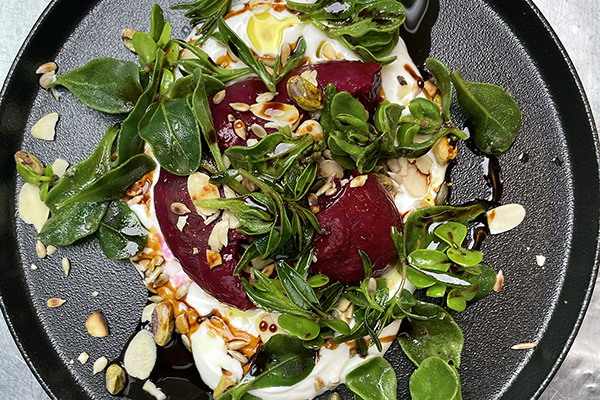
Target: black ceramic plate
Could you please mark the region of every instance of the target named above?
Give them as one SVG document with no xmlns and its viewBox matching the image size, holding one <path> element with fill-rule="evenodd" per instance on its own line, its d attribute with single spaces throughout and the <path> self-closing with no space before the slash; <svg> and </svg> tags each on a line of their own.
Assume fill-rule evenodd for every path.
<svg viewBox="0 0 600 400">
<path fill-rule="evenodd" d="M 558 367 L 574 337 L 590 297 L 596 271 L 599 198 L 598 147 L 592 116 L 573 67 L 548 25 L 530 2 L 521 0 L 441 0 L 438 21 L 434 24 L 431 54 L 463 72 L 467 79 L 493 82 L 509 88 L 523 111 L 523 126 L 515 146 L 500 158 L 505 184 L 502 202 L 523 204 L 528 212 L 524 223 L 512 232 L 490 238 L 482 248 L 494 269 L 502 269 L 507 280 L 504 289 L 454 317 L 464 331 L 466 344 L 460 371 L 465 399 L 525 399 L 538 397 Z M 61 157 L 73 163 L 80 160 L 94 148 L 108 125 L 120 119 L 89 110 L 67 92 L 59 102 L 39 88 L 34 70 L 44 62 L 55 59 L 63 73 L 102 55 L 134 60 L 134 56 L 122 47 L 119 35 L 126 26 L 148 31 L 151 0 L 103 0 L 97 1 L 55 0 L 36 25 L 16 60 L 0 98 L 0 252 L 3 262 L 0 272 L 1 305 L 18 345 L 37 378 L 52 397 L 63 399 L 112 398 L 105 392 L 102 374 L 91 376 L 91 364 L 68 363 L 85 350 L 93 360 L 102 355 L 114 360 L 135 328 L 147 294 L 134 268 L 126 262 L 108 262 L 100 253 L 95 241 L 83 241 L 41 261 L 35 256 L 35 229 L 17 218 L 15 200 L 22 181 L 16 179 L 12 155 L 21 148 L 34 153 L 47 163 Z M 479 159 L 463 146 L 452 172 L 452 203 L 488 196 Z M 32 124 L 49 111 L 61 114 L 55 142 L 40 142 L 27 133 Z M 101 308 L 109 320 L 111 335 L 104 339 L 90 338 L 84 327 L 86 316 Z M 395 345 L 388 355 L 398 370 L 399 398 L 408 398 L 407 380 L 413 368 Z M 185 36 L 182 14 L 168 11 L 176 35 Z M 523 342 L 537 342 L 536 349 L 524 351 L 509 350 L 512 345 Z M 61 308 L 46 308 L 46 299 L 53 297 L 68 299 Z M 59 264 L 62 257 L 70 258 L 73 270 L 66 278 Z M 536 264 L 535 255 L 544 255 L 548 260 L 542 268 Z M 34 271 L 28 268 L 33 261 L 40 267 Z M 160 3 L 167 10 L 169 2 Z"/>
</svg>

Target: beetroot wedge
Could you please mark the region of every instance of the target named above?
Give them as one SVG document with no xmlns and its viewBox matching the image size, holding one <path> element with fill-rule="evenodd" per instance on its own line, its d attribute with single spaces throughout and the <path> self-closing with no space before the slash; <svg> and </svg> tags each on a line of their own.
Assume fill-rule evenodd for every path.
<svg viewBox="0 0 600 400">
<path fill-rule="evenodd" d="M 312 64 L 293 71 L 288 77 L 299 75 L 303 72 L 309 70 L 317 71 L 317 79 L 319 89 L 324 90 L 328 83 L 334 83 L 338 91 L 347 91 L 354 97 L 361 101 L 368 111 L 372 112 L 378 103 L 381 89 L 381 64 L 372 62 L 368 63 L 357 61 L 338 60 Z M 253 77 L 228 86 L 223 100 L 217 104 L 210 100 L 211 110 L 215 127 L 219 138 L 219 147 L 223 150 L 232 146 L 246 146 L 246 141 L 238 136 L 233 129 L 234 121 L 242 121 L 246 128 L 256 124 L 263 126 L 269 121 L 256 117 L 251 111 L 237 111 L 229 105 L 233 103 L 255 104 L 257 96 L 269 91 L 258 77 Z M 287 77 L 277 85 L 277 95 L 273 98 L 272 102 L 291 103 L 286 90 Z M 250 130 L 247 134 L 247 138 L 259 138 Z M 305 118 L 306 113 L 300 109 L 300 118 Z M 277 129 L 267 128 L 267 132 L 273 132 Z"/>
<path fill-rule="evenodd" d="M 228 245 L 220 251 L 223 264 L 209 268 L 206 251 L 211 248 L 207 243 L 216 221 L 206 226 L 203 218 L 195 212 L 195 207 L 189 195 L 187 187 L 187 177 L 174 175 L 162 169 L 154 190 L 154 202 L 157 218 L 165 240 L 174 255 L 180 262 L 185 272 L 205 291 L 221 301 L 243 310 L 254 306 L 246 295 L 239 277 L 233 275 L 234 269 L 243 250 L 238 242 L 244 236 L 233 230 L 228 231 Z M 185 204 L 192 212 L 187 215 L 187 222 L 182 231 L 176 226 L 180 216 L 171 211 L 171 204 L 178 202 Z"/>
<path fill-rule="evenodd" d="M 402 229 L 402 220 L 391 197 L 374 176 L 369 174 L 364 186 L 352 187 L 349 183 L 339 190 L 338 194 L 330 197 L 322 195 L 319 199 L 320 211 L 316 216 L 323 231 L 315 236 L 312 243 L 317 262 L 311 265 L 311 272 L 325 274 L 333 281 L 338 281 L 345 284 L 357 284 L 365 277 L 363 264 L 358 251 L 363 250 L 369 257 L 373 265 L 373 272 L 380 272 L 398 261 L 398 255 L 390 233 L 392 226 Z"/>
</svg>

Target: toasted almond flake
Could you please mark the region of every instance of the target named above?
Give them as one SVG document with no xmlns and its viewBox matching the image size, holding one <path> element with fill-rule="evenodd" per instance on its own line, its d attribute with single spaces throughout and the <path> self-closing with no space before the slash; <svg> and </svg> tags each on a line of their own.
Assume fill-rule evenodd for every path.
<svg viewBox="0 0 600 400">
<path fill-rule="evenodd" d="M 245 355 L 237 351 L 233 350 L 228 350 L 228 353 L 232 358 L 241 363 L 244 364 L 248 363 L 249 360 L 248 359 Z"/>
<path fill-rule="evenodd" d="M 249 341 L 248 341 L 244 339 L 233 339 L 227 343 L 227 348 L 231 350 L 239 350 L 245 347 L 249 344 Z"/>
<path fill-rule="evenodd" d="M 224 89 L 215 94 L 213 98 L 213 103 L 216 105 L 220 104 L 224 99 L 226 94 L 226 90 Z"/>
<path fill-rule="evenodd" d="M 295 134 L 299 136 L 303 135 L 308 134 L 312 135 L 315 139 L 323 137 L 323 130 L 319 122 L 311 119 L 305 121 L 298 127 Z"/>
<path fill-rule="evenodd" d="M 317 392 L 324 388 L 325 384 L 322 378 L 316 376 L 314 382 L 314 388 Z"/>
<path fill-rule="evenodd" d="M 334 186 L 334 187 L 330 189 L 325 192 L 325 196 L 331 196 L 337 193 L 337 187 Z"/>
<path fill-rule="evenodd" d="M 64 174 L 69 166 L 69 163 L 65 160 L 60 158 L 55 160 L 52 166 L 53 172 L 53 174 L 59 176 L 57 177 L 61 178 L 65 175 Z"/>
<path fill-rule="evenodd" d="M 270 277 L 274 271 L 275 269 L 275 264 L 273 263 L 263 269 L 261 272 L 267 277 Z"/>
<path fill-rule="evenodd" d="M 423 173 L 424 174 L 429 174 L 431 169 L 433 166 L 433 162 L 431 158 L 427 155 L 424 155 L 416 160 L 415 164 L 419 171 Z"/>
<path fill-rule="evenodd" d="M 19 201 L 18 205 L 20 218 L 28 224 L 33 224 L 39 232 L 47 220 L 49 215 L 49 208 L 40 199 L 40 192 L 38 186 L 25 183 L 21 189 L 19 196 Z"/>
<path fill-rule="evenodd" d="M 250 110 L 250 105 L 249 105 L 245 103 L 237 102 L 233 102 L 235 103 L 229 103 L 229 106 L 234 110 L 240 112 L 246 112 Z"/>
<path fill-rule="evenodd" d="M 499 292 L 502 288 L 504 284 L 504 276 L 502 270 L 500 270 L 497 274 L 496 278 L 496 282 L 493 288 L 493 289 L 495 292 Z"/>
<path fill-rule="evenodd" d="M 56 71 L 58 67 L 57 68 L 57 64 L 51 61 L 49 62 L 47 62 L 38 67 L 35 73 L 38 74 L 43 74 L 52 71 Z"/>
<path fill-rule="evenodd" d="M 252 139 L 248 139 L 246 143 L 248 147 L 249 147 L 253 146 L 258 143 L 258 140 L 256 139 L 250 138 Z"/>
<path fill-rule="evenodd" d="M 489 230 L 491 234 L 498 234 L 512 229 L 519 225 L 523 220 L 525 216 L 525 210 L 520 204 L 507 204 L 491 209 L 486 213 Z"/>
<path fill-rule="evenodd" d="M 250 128 L 255 135 L 260 138 L 263 138 L 268 135 L 267 134 L 266 130 L 261 126 L 257 124 L 253 124 Z"/>
<path fill-rule="evenodd" d="M 128 202 L 127 202 L 129 206 L 132 206 L 138 204 L 142 201 L 143 197 L 143 195 L 140 195 L 132 197 Z"/>
<path fill-rule="evenodd" d="M 525 343 L 520 343 L 515 345 L 511 347 L 511 349 L 516 350 L 522 350 L 534 348 L 536 345 L 535 343 L 527 342 L 523 342 Z"/>
<path fill-rule="evenodd" d="M 206 199 L 216 199 L 220 198 L 218 187 L 209 181 L 210 178 L 206 173 L 196 172 L 188 177 L 187 186 L 189 194 L 193 202 Z M 195 206 L 196 212 L 205 219 L 215 214 L 219 210 L 199 206 Z"/>
<path fill-rule="evenodd" d="M 205 225 L 209 225 L 213 222 L 219 218 L 221 212 L 220 210 L 216 210 L 216 211 L 213 215 L 208 217 L 204 222 Z"/>
<path fill-rule="evenodd" d="M 227 118 L 229 122 L 234 122 L 236 120 L 235 116 L 232 115 L 234 114 L 228 114 Z"/>
<path fill-rule="evenodd" d="M 49 71 L 45 73 L 39 78 L 39 84 L 43 89 L 47 89 L 50 84 L 56 80 L 56 72 L 54 71 Z"/>
<path fill-rule="evenodd" d="M 337 178 L 341 178 L 343 175 L 343 168 L 336 162 L 332 160 L 326 160 L 320 163 L 320 171 L 321 175 L 328 178 L 334 176 Z"/>
<path fill-rule="evenodd" d="M 413 164 L 409 164 L 407 176 L 403 180 L 404 186 L 410 195 L 416 198 L 421 198 L 427 194 L 428 186 L 427 177 L 419 172 Z"/>
<path fill-rule="evenodd" d="M 191 282 L 187 282 L 179 287 L 174 295 L 175 299 L 179 301 L 183 299 L 187 294 L 191 285 Z"/>
<path fill-rule="evenodd" d="M 85 364 L 87 362 L 89 358 L 89 354 L 87 352 L 82 352 L 78 357 L 77 359 L 81 364 Z"/>
<path fill-rule="evenodd" d="M 135 48 L 133 42 L 133 37 L 137 30 L 131 28 L 127 28 L 125 29 L 124 29 L 121 36 L 123 43 L 127 49 L 128 48 L 131 51 L 135 53 Z"/>
<path fill-rule="evenodd" d="M 337 53 L 332 43 L 328 42 L 326 42 L 321 45 L 319 57 L 324 58 L 330 60 L 332 60 L 336 58 L 336 53 Z"/>
<path fill-rule="evenodd" d="M 285 123 L 293 124 L 299 120 L 299 112 L 297 108 L 291 104 L 276 102 L 267 102 L 263 103 L 257 103 L 252 105 L 249 109 L 256 117 L 272 122 L 287 122 Z"/>
<path fill-rule="evenodd" d="M 47 255 L 47 250 L 45 246 L 42 242 L 38 240 L 36 243 L 36 252 L 38 257 L 41 258 L 45 258 Z"/>
<path fill-rule="evenodd" d="M 195 247 L 193 249 L 193 253 L 194 255 L 199 253 L 199 249 Z"/>
<path fill-rule="evenodd" d="M 163 301 L 164 299 L 164 298 L 158 295 L 154 295 L 150 297 L 149 296 L 149 301 L 153 302 L 154 303 L 159 303 Z"/>
<path fill-rule="evenodd" d="M 177 215 L 184 215 L 190 213 L 191 211 L 185 204 L 177 202 L 173 203 L 172 203 L 170 207 L 171 211 Z"/>
<path fill-rule="evenodd" d="M 97 291 L 93 291 L 92 294 L 93 297 L 97 297 L 99 294 L 99 292 Z"/>
<path fill-rule="evenodd" d="M 46 251 L 48 256 L 50 256 L 56 252 L 57 251 L 57 247 L 50 245 L 46 247 Z"/>
<path fill-rule="evenodd" d="M 109 335 L 108 323 L 105 317 L 101 311 L 96 311 L 89 316 L 86 321 L 86 327 L 89 334 L 94 337 L 105 337 Z"/>
<path fill-rule="evenodd" d="M 61 262 L 61 266 L 65 274 L 65 276 L 68 276 L 71 266 L 69 259 L 65 258 L 62 258 Z"/>
<path fill-rule="evenodd" d="M 315 195 L 318 197 L 322 195 L 329 190 L 334 186 L 334 183 L 330 181 L 328 181 L 317 191 Z"/>
<path fill-rule="evenodd" d="M 292 51 L 291 47 L 289 43 L 283 43 L 281 47 L 280 56 L 280 58 L 282 66 L 286 66 L 285 65 Z"/>
<path fill-rule="evenodd" d="M 264 127 L 266 128 L 275 129 L 279 129 L 283 128 L 288 127 L 291 129 L 292 129 L 292 124 L 288 122 L 278 121 L 271 121 L 266 123 L 265 123 Z"/>
<path fill-rule="evenodd" d="M 175 329 L 177 333 L 184 334 L 184 335 L 189 333 L 189 328 L 190 328 L 189 324 L 188 319 L 185 313 L 181 313 L 175 320 Z"/>
<path fill-rule="evenodd" d="M 183 49 L 180 54 L 180 56 L 179 58 L 183 60 L 186 59 L 198 59 L 198 57 L 191 51 L 187 49 Z"/>
<path fill-rule="evenodd" d="M 149 380 L 146 380 L 143 385 L 142 389 L 152 396 L 158 400 L 165 400 L 167 397 L 154 383 Z"/>
<path fill-rule="evenodd" d="M 276 92 L 266 92 L 259 94 L 256 98 L 256 103 L 263 103 L 272 101 L 274 97 L 279 93 Z"/>
<path fill-rule="evenodd" d="M 35 264 L 31 264 L 30 269 L 33 270 L 37 270 L 38 268 Z"/>
<path fill-rule="evenodd" d="M 268 11 L 272 4 L 272 0 L 250 0 L 248 4 L 251 11 L 255 14 L 260 14 L 265 12 Z"/>
<path fill-rule="evenodd" d="M 149 377 L 155 365 L 157 357 L 157 351 L 155 342 L 152 334 L 146 330 L 140 330 L 134 337 L 129 344 L 123 356 L 123 364 L 128 374 L 135 378 L 143 380 Z"/>
<path fill-rule="evenodd" d="M 53 308 L 59 307 L 65 303 L 66 301 L 66 300 L 59 298 L 52 298 L 48 300 L 47 301 L 47 306 Z"/>
<path fill-rule="evenodd" d="M 48 141 L 54 140 L 55 134 L 55 127 L 59 117 L 59 113 L 50 113 L 41 118 L 31 129 L 32 135 L 36 138 Z"/>
<path fill-rule="evenodd" d="M 536 255 L 536 262 L 540 267 L 544 266 L 546 261 L 546 257 L 542 255 Z"/>
<path fill-rule="evenodd" d="M 245 140 L 247 136 L 247 131 L 244 122 L 238 119 L 234 122 L 233 127 L 234 131 L 238 137 Z"/>
<path fill-rule="evenodd" d="M 319 87 L 318 86 L 317 77 L 317 71 L 315 70 L 306 70 L 308 71 L 304 71 L 300 76 L 308 81 L 315 86 Z"/>
<path fill-rule="evenodd" d="M 182 232 L 187 222 L 188 217 L 187 215 L 185 216 L 180 216 L 178 217 L 178 221 L 176 225 L 179 230 Z"/>
<path fill-rule="evenodd" d="M 210 269 L 212 269 L 217 266 L 222 264 L 222 259 L 219 253 L 207 249 L 206 252 L 207 261 Z"/>
<path fill-rule="evenodd" d="M 154 288 L 158 288 L 163 286 L 167 284 L 169 281 L 169 276 L 165 273 L 163 272 L 154 280 L 153 285 Z"/>
<path fill-rule="evenodd" d="M 228 46 L 227 50 L 227 54 L 231 60 L 231 61 L 235 63 L 239 61 L 239 59 Z"/>
<path fill-rule="evenodd" d="M 218 253 L 224 247 L 228 246 L 228 241 L 229 219 L 223 219 L 214 225 L 208 240 L 208 243 L 212 251 Z"/>
<path fill-rule="evenodd" d="M 190 340 L 187 335 L 182 335 L 181 338 L 182 342 L 186 348 L 187 350 L 191 352 L 191 344 Z"/>
<path fill-rule="evenodd" d="M 366 182 L 368 178 L 368 175 L 361 175 L 354 178 L 350 181 L 350 186 L 351 188 L 362 187 Z"/>
<path fill-rule="evenodd" d="M 100 372 L 104 370 L 108 364 L 108 359 L 104 356 L 102 356 L 95 360 L 95 361 L 93 365 L 93 375 L 95 375 Z"/>
</svg>

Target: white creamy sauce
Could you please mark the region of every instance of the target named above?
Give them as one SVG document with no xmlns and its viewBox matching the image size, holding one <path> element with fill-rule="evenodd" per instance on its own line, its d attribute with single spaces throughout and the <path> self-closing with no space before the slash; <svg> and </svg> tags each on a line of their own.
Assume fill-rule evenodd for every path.
<svg viewBox="0 0 600 400">
<path fill-rule="evenodd" d="M 371 346 L 367 357 L 352 356 L 348 345 L 342 344 L 335 348 L 320 348 L 317 364 L 308 378 L 291 387 L 275 387 L 250 391 L 250 393 L 265 400 L 299 400 L 310 399 L 344 382 L 348 372 L 370 357 L 383 356 L 398 332 L 400 321 L 395 321 L 383 330 L 381 337 L 390 339 L 383 342 L 383 352 L 378 352 L 376 346 Z M 225 340 L 204 321 L 197 330 L 190 335 L 191 348 L 197 368 L 202 378 L 209 387 L 214 389 L 221 378 L 223 369 L 228 370 L 237 382 L 243 377 L 242 363 L 229 356 Z M 268 313 L 259 309 L 244 312 L 220 302 L 193 283 L 185 301 L 202 316 L 216 311 L 235 328 L 256 337 L 260 336 L 259 324 Z M 398 60 L 382 68 L 382 80 L 386 98 L 393 102 L 407 105 L 411 99 L 420 94 L 416 82 L 406 70 L 404 65 L 409 65 L 413 71 L 419 73 L 409 56 L 404 42 L 400 39 L 392 54 L 397 55 Z M 426 179 L 426 192 L 418 197 L 410 193 L 402 179 L 408 170 L 398 170 L 398 180 L 394 184 L 394 198 L 396 206 L 402 215 L 415 208 L 423 201 L 433 206 L 437 191 L 444 180 L 446 167 L 439 165 L 434 154 L 425 155 L 432 160 L 429 175 L 421 174 L 421 179 Z M 153 183 L 149 192 L 151 199 L 147 208 L 142 204 L 135 204 L 131 206 L 146 227 L 155 229 L 165 261 L 163 268 L 170 278 L 171 285 L 176 288 L 190 281 L 162 237 L 152 200 L 154 185 L 158 180 L 159 172 L 158 167 L 152 179 Z M 305 37 L 307 45 L 306 55 L 314 62 L 327 60 L 318 56 L 319 46 L 328 41 L 342 57 L 349 60 L 358 60 L 357 56 L 335 39 L 330 38 L 309 23 L 298 23 L 282 30 L 283 43 L 295 44 L 301 36 Z M 248 20 L 254 14 L 248 10 L 228 19 L 226 23 L 253 49 L 247 31 Z M 215 40 L 209 38 L 201 47 L 214 61 L 227 54 L 227 50 Z M 402 286 L 402 275 L 394 269 L 384 276 L 393 296 Z M 276 12 L 271 8 L 272 15 L 281 20 L 292 16 L 288 11 Z M 315 380 L 319 377 L 325 384 L 320 390 L 315 390 Z M 408 85 L 401 88 L 397 76 L 402 76 Z M 244 67 L 242 61 L 230 63 L 232 68 Z M 400 165 L 409 168 L 410 162 L 399 160 Z M 413 289 L 409 282 L 404 282 L 404 288 Z M 244 4 L 238 4 L 233 11 L 243 8 Z M 277 315 L 271 316 L 275 322 Z"/>
</svg>

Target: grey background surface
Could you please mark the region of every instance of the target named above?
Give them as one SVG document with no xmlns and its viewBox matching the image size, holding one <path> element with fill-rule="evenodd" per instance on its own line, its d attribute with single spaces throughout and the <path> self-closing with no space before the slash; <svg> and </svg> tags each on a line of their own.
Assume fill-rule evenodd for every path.
<svg viewBox="0 0 600 400">
<path fill-rule="evenodd" d="M 589 99 L 594 116 L 600 115 L 600 17 L 600 0 L 533 0 L 546 17 L 564 45 L 578 72 Z M 600 398 L 600 316 L 600 290 L 596 290 L 578 336 L 560 369 L 543 395 L 541 400 L 588 400 Z M 32 26 L 49 2 L 49 0 L 0 0 L 0 83 L 3 83 L 14 58 Z M 30 371 L 19 352 L 8 329 L 4 318 L 0 314 L 0 399 L 45 400 L 49 398 Z"/>
</svg>

